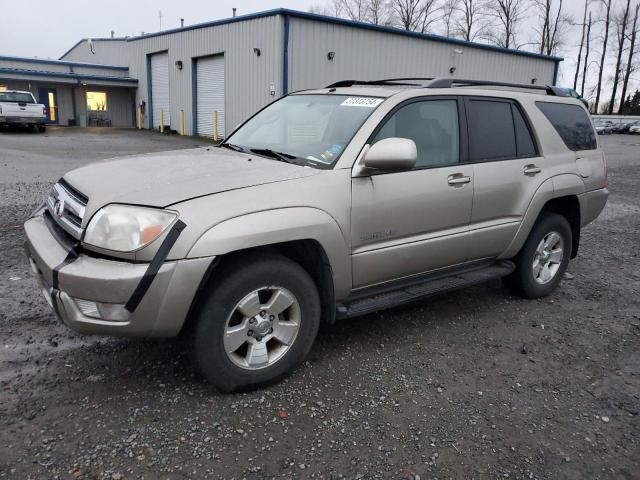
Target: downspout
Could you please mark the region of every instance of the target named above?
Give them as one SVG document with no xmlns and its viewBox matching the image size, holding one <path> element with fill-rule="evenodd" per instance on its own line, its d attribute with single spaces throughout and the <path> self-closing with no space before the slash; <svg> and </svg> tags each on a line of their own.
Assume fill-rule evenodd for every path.
<svg viewBox="0 0 640 480">
<path fill-rule="evenodd" d="M 148 128 L 152 130 L 153 128 L 153 114 L 152 91 L 151 66 L 151 55 L 147 54 L 146 60 L 147 74 L 147 103 L 146 110 L 148 113 Z"/>
<path fill-rule="evenodd" d="M 552 85 L 556 85 L 559 67 L 560 61 L 562 60 L 556 60 L 555 62 L 553 78 L 553 82 Z"/>
<path fill-rule="evenodd" d="M 195 136 L 198 134 L 197 115 L 197 59 L 192 58 L 191 65 L 191 81 L 192 103 L 192 131 L 191 135 Z"/>
<path fill-rule="evenodd" d="M 283 84 L 282 91 L 284 96 L 288 94 L 289 75 L 288 68 L 288 61 L 289 63 L 288 54 L 289 37 L 290 25 L 290 16 L 285 14 L 284 17 L 283 54 Z"/>
<path fill-rule="evenodd" d="M 74 126 L 79 126 L 79 123 L 77 117 L 76 95 L 77 91 L 77 86 L 74 85 L 72 88 L 72 106 L 73 116 Z"/>
</svg>

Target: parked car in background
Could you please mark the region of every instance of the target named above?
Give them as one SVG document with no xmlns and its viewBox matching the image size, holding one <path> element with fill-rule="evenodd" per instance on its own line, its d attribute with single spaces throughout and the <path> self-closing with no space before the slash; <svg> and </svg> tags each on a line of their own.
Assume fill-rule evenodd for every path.
<svg viewBox="0 0 640 480">
<path fill-rule="evenodd" d="M 606 162 L 584 104 L 549 87 L 533 87 L 537 93 L 511 89 L 512 85 L 442 78 L 419 83 L 342 81 L 321 89 L 296 92 L 269 104 L 234 131 L 219 147 L 165 152 L 96 163 L 66 173 L 54 186 L 46 201 L 25 223 L 26 248 L 33 271 L 49 304 L 68 327 L 85 334 L 154 337 L 188 336 L 196 366 L 210 382 L 225 391 L 247 390 L 277 382 L 302 363 L 309 353 L 321 323 L 362 315 L 501 277 L 514 292 L 526 298 L 540 298 L 556 290 L 571 259 L 578 255 L 581 228 L 597 218 L 608 198 Z"/>
<path fill-rule="evenodd" d="M 37 103 L 31 92 L 25 91 L 7 90 L 5 91 L 0 91 L 0 126 L 4 125 L 9 126 L 21 126 L 33 128 L 40 132 L 44 132 L 46 128 L 46 108 L 44 105 Z"/>
<path fill-rule="evenodd" d="M 629 134 L 640 134 L 640 121 L 637 121 L 636 123 L 629 128 Z"/>
<path fill-rule="evenodd" d="M 594 122 L 594 126 L 597 134 L 603 134 L 601 135 L 612 134 L 614 131 L 614 123 L 608 120 L 604 120 L 596 119 Z"/>
</svg>

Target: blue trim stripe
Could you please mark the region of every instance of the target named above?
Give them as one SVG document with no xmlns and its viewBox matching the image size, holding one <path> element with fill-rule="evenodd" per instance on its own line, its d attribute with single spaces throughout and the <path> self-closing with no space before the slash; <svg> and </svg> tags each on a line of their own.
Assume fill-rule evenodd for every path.
<svg viewBox="0 0 640 480">
<path fill-rule="evenodd" d="M 48 72 L 22 69 L 8 68 L 0 67 L 0 74 L 3 73 L 15 75 L 35 76 L 39 76 L 53 78 L 61 78 L 77 80 L 78 84 L 85 80 L 112 81 L 132 84 L 132 86 L 136 86 L 139 80 L 128 77 L 114 77 L 97 75 L 83 74 L 79 74 L 71 72 Z"/>
<path fill-rule="evenodd" d="M 152 83 L 151 60 L 151 54 L 147 54 L 146 57 L 147 83 L 147 108 L 149 123 L 148 128 L 153 130 L 153 112 L 152 89 Z"/>
<path fill-rule="evenodd" d="M 54 65 L 63 65 L 73 67 L 73 66 L 80 67 L 91 67 L 114 70 L 125 71 L 129 70 L 129 66 L 121 66 L 87 63 L 56 60 L 51 60 L 31 58 L 22 57 L 0 56 L 0 61 L 9 61 L 31 63 Z"/>
<path fill-rule="evenodd" d="M 283 96 L 288 94 L 289 80 L 288 70 L 289 64 L 289 45 L 290 23 L 290 19 L 289 15 L 285 15 L 284 18 L 283 53 L 283 84 L 282 86 Z"/>
<path fill-rule="evenodd" d="M 192 135 L 196 136 L 198 131 L 197 118 L 197 58 L 192 58 L 191 71 L 191 75 L 192 107 Z"/>
<path fill-rule="evenodd" d="M 193 30 L 229 24 L 262 18 L 271 16 L 280 15 L 351 27 L 423 39 L 455 45 L 481 49 L 516 55 L 543 59 L 558 62 L 562 62 L 563 58 L 525 51 L 509 49 L 486 44 L 450 38 L 438 35 L 406 31 L 399 28 L 370 24 L 322 15 L 282 8 L 197 24 L 188 26 L 183 28 L 179 28 L 127 38 L 127 42 L 134 41 Z"/>
</svg>

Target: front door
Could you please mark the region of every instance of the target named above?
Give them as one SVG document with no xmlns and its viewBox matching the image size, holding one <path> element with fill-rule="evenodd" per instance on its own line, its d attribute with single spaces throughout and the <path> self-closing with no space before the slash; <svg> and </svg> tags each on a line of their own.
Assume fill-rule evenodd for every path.
<svg viewBox="0 0 640 480">
<path fill-rule="evenodd" d="M 38 88 L 39 96 L 39 102 L 45 105 L 46 109 L 46 124 L 59 124 L 58 116 L 57 95 L 56 89 L 50 88 Z"/>
<path fill-rule="evenodd" d="M 430 99 L 415 99 L 400 105 L 384 120 L 370 141 L 371 146 L 381 139 L 392 137 L 410 138 L 416 143 L 418 156 L 415 168 L 410 171 L 378 174 L 352 179 L 352 267 L 354 288 L 359 288 L 459 264 L 466 260 L 473 192 L 473 166 L 467 163 L 466 145 L 460 142 L 459 103 L 455 97 L 429 97 Z"/>
</svg>

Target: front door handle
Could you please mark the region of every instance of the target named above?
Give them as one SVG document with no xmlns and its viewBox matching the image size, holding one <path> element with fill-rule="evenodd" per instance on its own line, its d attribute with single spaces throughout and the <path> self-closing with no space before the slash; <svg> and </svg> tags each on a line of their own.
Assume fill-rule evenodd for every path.
<svg viewBox="0 0 640 480">
<path fill-rule="evenodd" d="M 453 186 L 465 184 L 470 182 L 471 181 L 471 177 L 467 176 L 463 176 L 462 174 L 453 174 L 448 177 L 448 184 Z"/>
<path fill-rule="evenodd" d="M 527 175 L 535 175 L 541 172 L 543 170 L 540 168 L 533 164 L 525 166 L 524 170 L 524 174 Z"/>
</svg>

